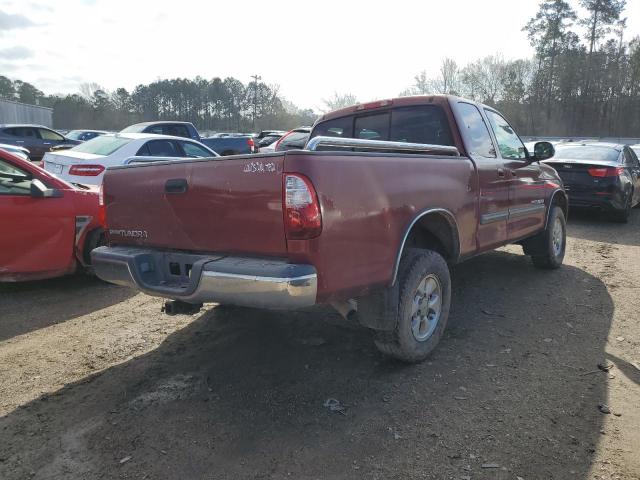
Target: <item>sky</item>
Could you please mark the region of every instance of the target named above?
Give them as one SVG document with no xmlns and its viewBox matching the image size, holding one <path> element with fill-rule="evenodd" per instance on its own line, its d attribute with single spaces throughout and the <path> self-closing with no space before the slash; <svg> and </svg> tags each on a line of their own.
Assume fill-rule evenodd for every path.
<svg viewBox="0 0 640 480">
<path fill-rule="evenodd" d="M 94 82 L 109 90 L 125 86 L 130 92 L 136 85 L 166 78 L 201 76 L 207 78 L 233 76 L 246 83 L 257 73 L 266 84 L 279 86 L 280 94 L 301 108 L 323 109 L 322 99 L 331 97 L 334 92 L 355 94 L 359 101 L 393 97 L 411 85 L 416 74 L 425 69 L 429 76 L 436 76 L 442 58 L 452 57 L 460 66 L 487 55 L 500 54 L 506 59 L 531 57 L 533 53 L 522 27 L 537 11 L 539 0 L 385 0 L 324 0 L 313 2 L 274 0 L 268 1 L 238 0 L 225 2 L 180 0 L 0 0 L 0 75 L 29 82 L 47 93 L 77 93 L 81 83 Z M 624 16 L 628 17 L 627 38 L 640 35 L 640 0 L 629 0 Z M 569 0 L 577 8 L 577 0 Z"/>
</svg>

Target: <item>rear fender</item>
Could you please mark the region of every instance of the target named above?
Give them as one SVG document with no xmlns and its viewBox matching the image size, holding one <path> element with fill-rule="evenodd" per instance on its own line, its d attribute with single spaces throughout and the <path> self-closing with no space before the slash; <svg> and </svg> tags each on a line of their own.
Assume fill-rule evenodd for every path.
<svg viewBox="0 0 640 480">
<path fill-rule="evenodd" d="M 402 241 L 398 249 L 391 284 L 395 286 L 403 252 L 407 246 L 407 241 L 416 228 L 424 228 L 438 240 L 444 249 L 442 253 L 448 263 L 456 263 L 460 255 L 460 245 L 458 225 L 454 215 L 448 210 L 441 208 L 431 208 L 423 211 L 414 217 L 405 230 Z M 437 219 L 442 228 L 434 229 L 429 228 L 429 219 L 430 215 Z M 420 248 L 419 243 L 416 247 Z"/>
</svg>

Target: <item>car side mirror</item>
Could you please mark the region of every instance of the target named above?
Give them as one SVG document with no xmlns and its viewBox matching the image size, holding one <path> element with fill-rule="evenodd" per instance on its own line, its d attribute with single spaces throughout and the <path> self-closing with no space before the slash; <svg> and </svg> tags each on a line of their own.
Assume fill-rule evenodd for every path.
<svg viewBox="0 0 640 480">
<path fill-rule="evenodd" d="M 555 155 L 555 148 L 550 142 L 542 141 L 534 143 L 534 150 L 533 155 L 530 156 L 531 161 L 540 161 L 545 160 L 551 158 Z"/>
<path fill-rule="evenodd" d="M 51 189 L 46 186 L 43 182 L 38 179 L 32 179 L 30 187 L 30 194 L 32 198 L 58 198 L 63 196 L 62 191 L 55 189 Z"/>
</svg>

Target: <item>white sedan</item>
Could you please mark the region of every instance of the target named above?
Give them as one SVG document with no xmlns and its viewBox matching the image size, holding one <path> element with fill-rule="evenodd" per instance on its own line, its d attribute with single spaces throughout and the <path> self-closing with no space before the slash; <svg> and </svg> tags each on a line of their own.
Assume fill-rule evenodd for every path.
<svg viewBox="0 0 640 480">
<path fill-rule="evenodd" d="M 219 155 L 204 145 L 196 141 L 180 137 L 143 133 L 119 133 L 99 136 L 67 150 L 45 153 L 43 160 L 45 170 L 70 183 L 90 185 L 101 185 L 106 168 L 131 163 L 162 160 L 217 157 Z"/>
</svg>

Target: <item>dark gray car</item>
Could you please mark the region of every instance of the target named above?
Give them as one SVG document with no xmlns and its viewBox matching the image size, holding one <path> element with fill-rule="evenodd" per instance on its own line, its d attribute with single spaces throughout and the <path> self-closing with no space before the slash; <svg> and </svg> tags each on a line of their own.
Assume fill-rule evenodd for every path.
<svg viewBox="0 0 640 480">
<path fill-rule="evenodd" d="M 28 149 L 30 153 L 30 158 L 33 162 L 41 160 L 45 153 L 49 151 L 53 148 L 62 145 L 78 145 L 80 141 L 70 139 L 49 128 L 40 125 L 18 124 L 2 124 L 0 127 L 0 143 L 3 143 L 20 146 Z"/>
</svg>

